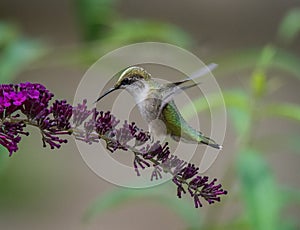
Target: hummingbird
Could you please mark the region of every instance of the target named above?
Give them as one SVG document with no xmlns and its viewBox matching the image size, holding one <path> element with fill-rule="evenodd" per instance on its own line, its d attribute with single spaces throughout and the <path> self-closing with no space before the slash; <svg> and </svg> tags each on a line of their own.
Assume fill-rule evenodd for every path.
<svg viewBox="0 0 300 230">
<path fill-rule="evenodd" d="M 134 98 L 141 116 L 149 125 L 149 130 L 150 134 L 154 134 L 156 136 L 163 135 L 169 135 L 174 140 L 178 142 L 181 141 L 188 143 L 204 144 L 217 149 L 222 149 L 222 146 L 216 143 L 216 142 L 199 131 L 190 126 L 184 119 L 181 114 L 174 101 L 174 96 L 185 90 L 200 84 L 194 82 L 192 77 L 176 82 L 163 84 L 153 79 L 150 74 L 144 68 L 137 66 L 131 66 L 122 71 L 119 78 L 112 88 L 107 91 L 96 100 L 96 103 L 109 94 L 117 90 L 124 89 Z M 217 66 L 216 64 L 212 63 L 198 72 L 195 76 L 199 77 L 206 74 Z"/>
</svg>

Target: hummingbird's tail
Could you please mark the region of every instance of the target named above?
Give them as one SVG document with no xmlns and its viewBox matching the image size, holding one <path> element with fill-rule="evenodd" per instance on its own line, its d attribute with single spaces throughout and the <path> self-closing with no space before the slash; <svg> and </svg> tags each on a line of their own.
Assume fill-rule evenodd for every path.
<svg viewBox="0 0 300 230">
<path fill-rule="evenodd" d="M 215 142 L 215 141 L 207 137 L 203 136 L 201 136 L 201 138 L 200 143 L 205 144 L 214 148 L 219 149 L 221 150 L 223 147 Z"/>
</svg>

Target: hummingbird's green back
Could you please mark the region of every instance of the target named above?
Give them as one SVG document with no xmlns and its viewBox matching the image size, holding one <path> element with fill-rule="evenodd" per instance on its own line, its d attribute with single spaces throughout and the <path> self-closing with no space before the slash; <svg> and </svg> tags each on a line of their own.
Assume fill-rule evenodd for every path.
<svg viewBox="0 0 300 230">
<path fill-rule="evenodd" d="M 161 119 L 163 120 L 165 124 L 167 129 L 167 133 L 171 135 L 172 138 L 178 141 L 181 139 L 187 142 L 192 142 L 197 143 L 201 140 L 199 140 L 200 136 L 202 136 L 202 133 L 192 128 L 183 118 L 173 101 L 170 101 L 172 102 L 166 104 L 162 111 Z"/>
<path fill-rule="evenodd" d="M 161 117 L 160 117 L 164 122 L 166 126 L 167 130 L 167 132 L 173 139 L 177 141 L 181 140 L 185 142 L 192 143 L 200 143 L 208 145 L 215 148 L 220 149 L 223 147 L 219 145 L 215 142 L 215 141 L 205 136 L 199 131 L 191 127 L 184 119 L 177 108 L 174 102 L 175 101 L 170 101 L 170 102 L 166 104 L 162 111 Z"/>
</svg>

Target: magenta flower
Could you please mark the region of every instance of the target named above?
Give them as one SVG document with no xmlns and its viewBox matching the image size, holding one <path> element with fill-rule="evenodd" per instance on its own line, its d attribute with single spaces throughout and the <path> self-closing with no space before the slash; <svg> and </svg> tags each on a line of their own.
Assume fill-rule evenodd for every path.
<svg viewBox="0 0 300 230">
<path fill-rule="evenodd" d="M 59 148 L 62 143 L 66 143 L 66 139 L 61 139 L 58 135 L 66 134 L 70 134 L 69 128 L 71 127 L 69 121 L 72 115 L 72 106 L 66 103 L 66 101 L 56 101 L 49 109 L 49 102 L 53 96 L 44 86 L 27 82 L 15 85 L 11 84 L 6 85 L 4 84 L 0 86 L 0 110 L 1 128 L 0 132 L 1 138 L 0 143 L 9 151 L 10 155 L 18 150 L 18 144 L 20 141 L 22 135 L 28 135 L 28 133 L 22 131 L 28 125 L 32 125 L 41 129 L 43 146 L 50 145 L 51 148 Z"/>
<path fill-rule="evenodd" d="M 5 103 L 4 106 L 8 107 L 9 106 L 12 104 L 10 103 L 11 101 L 14 105 L 18 106 L 22 104 L 26 99 L 27 95 L 26 93 L 21 91 L 22 92 L 16 92 L 12 91 L 14 92 L 8 92 L 10 93 L 5 92 L 3 93 L 4 97 L 9 102 L 5 105 Z"/>
</svg>

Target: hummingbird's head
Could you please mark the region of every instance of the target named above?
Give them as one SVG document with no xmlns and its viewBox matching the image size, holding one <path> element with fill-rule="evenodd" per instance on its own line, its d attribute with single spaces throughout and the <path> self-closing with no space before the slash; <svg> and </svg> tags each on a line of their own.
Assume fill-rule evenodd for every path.
<svg viewBox="0 0 300 230">
<path fill-rule="evenodd" d="M 111 89 L 110 89 L 96 100 L 96 102 L 97 102 L 107 95 L 116 90 L 121 89 L 129 89 L 135 87 L 142 87 L 138 85 L 143 81 L 147 81 L 151 79 L 151 76 L 147 71 L 140 67 L 134 66 L 130 67 L 129 67 L 122 72 L 118 80 Z"/>
<path fill-rule="evenodd" d="M 114 88 L 126 88 L 126 87 L 131 85 L 138 81 L 144 80 L 146 81 L 150 79 L 151 77 L 151 76 L 147 71 L 140 67 L 134 66 L 133 66 L 124 70 L 121 74 L 118 80 L 114 86 Z"/>
</svg>

